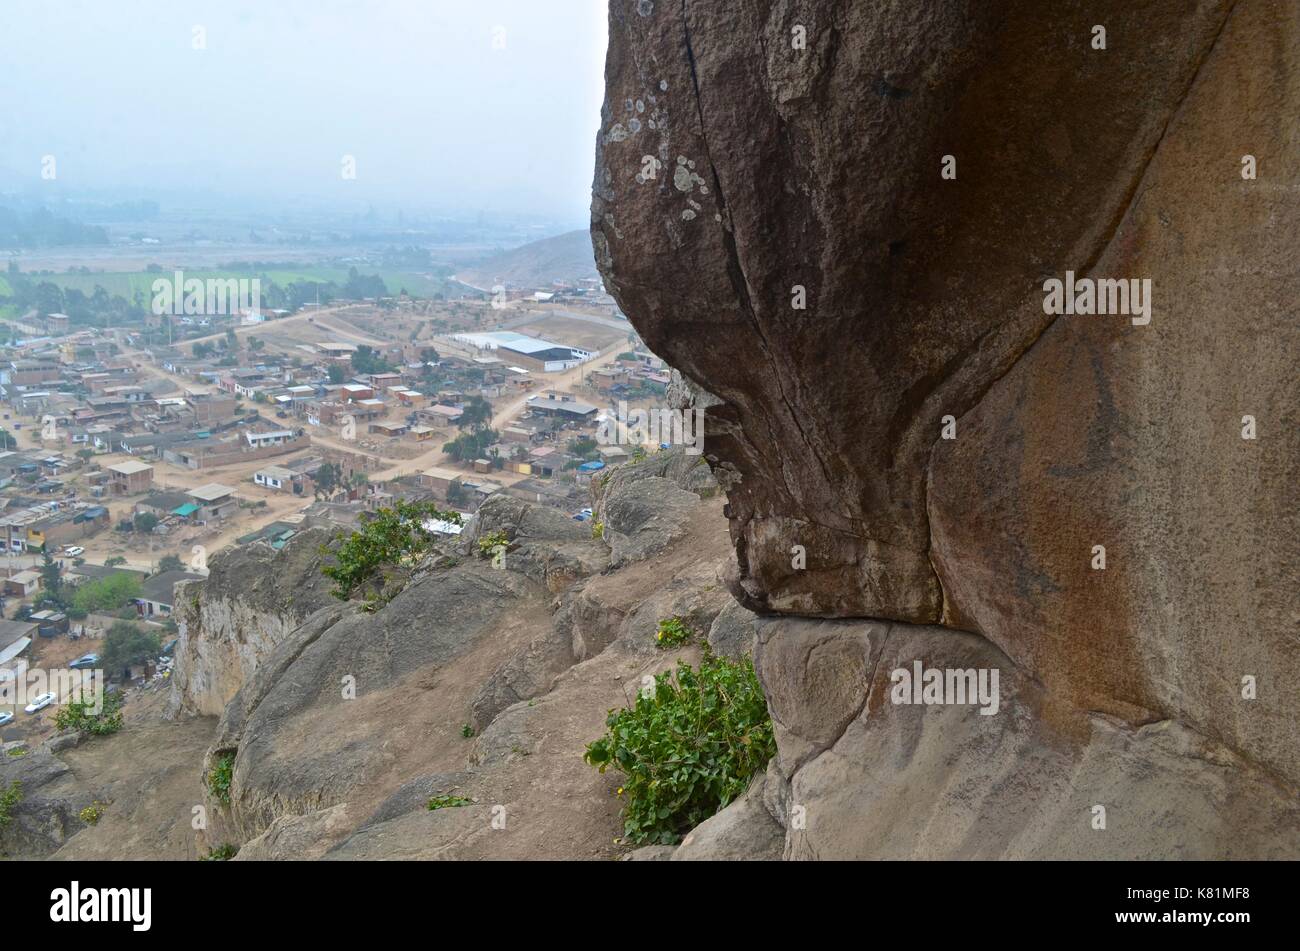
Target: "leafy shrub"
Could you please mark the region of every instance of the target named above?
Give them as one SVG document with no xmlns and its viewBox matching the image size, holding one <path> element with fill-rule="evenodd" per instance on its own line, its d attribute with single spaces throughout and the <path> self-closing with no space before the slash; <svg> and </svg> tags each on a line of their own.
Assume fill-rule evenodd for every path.
<svg viewBox="0 0 1300 951">
<path fill-rule="evenodd" d="M 14 780 L 4 792 L 0 794 L 0 829 L 7 825 L 12 819 L 12 810 L 22 799 L 22 785 L 20 780 Z"/>
<path fill-rule="evenodd" d="M 604 538 L 604 525 L 603 521 L 595 521 L 592 525 L 591 532 L 592 538 L 596 540 L 600 540 Z"/>
<path fill-rule="evenodd" d="M 346 601 L 359 589 L 377 577 L 383 567 L 412 563 L 429 550 L 437 540 L 437 534 L 424 526 L 427 521 L 437 520 L 460 524 L 460 513 L 440 510 L 435 503 L 427 501 L 413 502 L 398 500 L 393 507 L 381 508 L 367 518 L 360 528 L 346 537 L 340 534 L 337 550 L 322 547 L 322 554 L 334 556 L 334 563 L 323 567 L 321 572 L 335 582 L 332 595 Z"/>
<path fill-rule="evenodd" d="M 228 861 L 234 858 L 239 852 L 239 846 L 230 843 L 226 843 L 217 847 L 210 849 L 206 856 L 201 857 L 200 861 Z"/>
<path fill-rule="evenodd" d="M 454 808 L 466 806 L 472 804 L 473 800 L 467 798 L 456 796 L 445 795 L 432 797 L 427 804 L 427 809 L 432 811 L 444 808 Z"/>
<path fill-rule="evenodd" d="M 606 722 L 608 733 L 588 746 L 583 758 L 602 773 L 611 766 L 626 776 L 618 795 L 624 799 L 624 835 L 632 844 L 676 844 L 684 833 L 708 818 L 745 791 L 753 774 L 762 769 L 775 752 L 774 729 L 750 658 L 735 662 L 713 655 L 706 643 L 698 671 L 680 660 L 675 672 L 667 671 L 655 677 L 654 688 L 641 691 L 633 707 L 610 711 Z"/>
<path fill-rule="evenodd" d="M 105 810 L 103 804 L 96 801 L 79 811 L 79 818 L 88 825 L 95 825 L 102 816 Z"/>
<path fill-rule="evenodd" d="M 215 761 L 206 778 L 206 784 L 211 794 L 223 805 L 228 806 L 230 802 L 230 789 L 232 781 L 235 756 L 233 750 L 220 755 Z"/>
<path fill-rule="evenodd" d="M 479 539 L 477 545 L 480 557 L 489 558 L 495 555 L 498 548 L 508 545 L 509 541 L 507 534 L 503 531 L 498 530 L 484 534 Z"/>
<path fill-rule="evenodd" d="M 55 715 L 55 725 L 60 730 L 73 729 L 83 734 L 96 736 L 113 734 L 120 730 L 123 724 L 122 706 L 124 702 L 120 693 L 110 693 L 103 696 L 101 711 L 97 714 L 89 712 L 94 704 L 91 698 L 73 699 L 59 707 Z"/>
<path fill-rule="evenodd" d="M 669 649 L 677 647 L 686 643 L 691 639 L 695 632 L 677 617 L 660 620 L 656 636 L 656 645 L 662 649 Z"/>
<path fill-rule="evenodd" d="M 461 732 L 461 736 L 467 739 L 472 738 L 475 734 L 475 729 L 468 723 L 462 724 Z"/>
</svg>

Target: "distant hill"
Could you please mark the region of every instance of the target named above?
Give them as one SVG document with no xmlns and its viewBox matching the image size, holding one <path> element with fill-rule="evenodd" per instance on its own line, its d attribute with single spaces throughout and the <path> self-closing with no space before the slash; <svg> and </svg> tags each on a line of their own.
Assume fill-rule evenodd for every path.
<svg viewBox="0 0 1300 951">
<path fill-rule="evenodd" d="M 564 234 L 528 243 L 517 248 L 496 254 L 478 263 L 467 266 L 456 274 L 457 280 L 487 290 L 497 284 L 528 289 L 546 289 L 556 280 L 574 281 L 598 277 L 589 231 L 576 230 Z"/>
</svg>

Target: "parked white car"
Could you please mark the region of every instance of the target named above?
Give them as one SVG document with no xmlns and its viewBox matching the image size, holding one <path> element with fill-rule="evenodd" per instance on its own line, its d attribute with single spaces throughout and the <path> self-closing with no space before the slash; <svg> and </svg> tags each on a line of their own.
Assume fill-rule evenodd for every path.
<svg viewBox="0 0 1300 951">
<path fill-rule="evenodd" d="M 30 714 L 38 712 L 54 703 L 57 699 L 56 695 L 51 692 L 46 692 L 35 697 L 32 703 L 28 704 L 24 709 L 26 713 Z"/>
<path fill-rule="evenodd" d="M 4 712 L 0 712 L 0 726 L 6 725 L 14 720 L 14 713 L 6 711 Z"/>
<path fill-rule="evenodd" d="M 85 549 L 79 546 L 68 546 L 64 548 L 64 555 L 67 557 L 79 557 L 84 553 Z"/>
</svg>

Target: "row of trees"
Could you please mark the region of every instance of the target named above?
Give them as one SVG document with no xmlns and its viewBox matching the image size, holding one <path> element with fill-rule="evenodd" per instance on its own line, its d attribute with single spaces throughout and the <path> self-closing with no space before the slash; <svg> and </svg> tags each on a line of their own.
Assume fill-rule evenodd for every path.
<svg viewBox="0 0 1300 951">
<path fill-rule="evenodd" d="M 136 290 L 129 300 L 121 295 L 111 295 L 103 286 L 96 284 L 89 295 L 78 288 L 64 287 L 52 280 L 35 278 L 20 271 L 15 261 L 11 261 L 6 278 L 12 292 L 6 297 L 0 297 L 0 303 L 11 303 L 19 313 L 34 310 L 41 314 L 65 313 L 76 326 L 140 325 L 152 311 L 150 298 L 143 290 Z M 334 282 L 308 281 L 294 282 L 281 286 L 264 274 L 258 276 L 261 305 L 266 308 L 296 311 L 318 300 L 323 304 L 338 299 L 351 300 L 387 296 L 386 284 L 378 275 L 362 275 L 353 267 L 346 282 L 340 286 Z M 167 331 L 156 328 L 150 332 L 161 341 L 167 340 Z M 149 268 L 150 272 L 163 273 L 155 264 Z M 0 222 L 0 247 L 3 241 L 2 226 Z"/>
<path fill-rule="evenodd" d="M 147 303 L 143 294 L 137 292 L 130 301 L 120 295 L 110 295 L 105 288 L 97 284 L 89 295 L 77 288 L 63 288 L 50 280 L 35 280 L 30 276 L 17 272 L 12 261 L 6 280 L 11 289 L 10 295 L 0 301 L 10 303 L 21 313 L 32 309 L 42 314 L 53 313 L 66 313 L 73 324 L 103 326 L 107 323 L 119 324 L 140 323 L 147 313 Z"/>
</svg>

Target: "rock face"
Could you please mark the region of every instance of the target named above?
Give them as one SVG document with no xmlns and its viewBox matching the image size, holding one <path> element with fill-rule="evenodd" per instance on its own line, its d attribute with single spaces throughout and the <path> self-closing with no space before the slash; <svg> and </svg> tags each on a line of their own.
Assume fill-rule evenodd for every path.
<svg viewBox="0 0 1300 951">
<path fill-rule="evenodd" d="M 1300 16 L 1287 0 L 1102 3 L 1048 10 L 1038 3 L 665 2 L 614 0 L 592 204 L 593 244 L 605 281 L 648 344 L 680 372 L 706 409 L 706 453 L 729 497 L 736 597 L 756 613 L 881 620 L 914 624 L 939 663 L 970 631 L 1002 659 L 1006 684 L 1041 683 L 1042 696 L 1018 689 L 1002 713 L 941 733 L 897 716 L 862 721 L 873 678 L 857 634 L 811 620 L 767 634 L 763 680 L 775 713 L 813 725 L 784 732 L 780 756 L 790 795 L 830 803 L 835 781 L 848 787 L 813 831 L 787 837 L 787 855 L 912 854 L 1277 855 L 1248 812 L 1229 809 L 1212 822 L 1223 796 L 1259 804 L 1260 814 L 1295 823 L 1264 799 L 1258 783 L 1300 786 L 1296 617 L 1296 379 L 1300 154 L 1294 147 L 1300 104 Z M 1056 789 L 1073 809 L 1123 790 L 1129 813 L 1156 831 L 1141 842 L 1075 838 L 1075 812 L 1052 817 L 993 794 L 906 802 L 911 780 L 1002 783 L 1029 758 L 1035 793 Z M 1150 281 L 1150 310 L 1108 315 L 1048 314 L 1045 281 L 1076 278 Z M 787 681 L 799 665 L 772 661 L 772 638 L 814 638 L 818 676 Z M 952 834 L 928 850 L 889 825 L 946 814 Z M 961 818 L 963 804 L 1000 829 L 985 841 Z M 973 757 L 984 747 L 1000 760 L 939 770 L 943 757 Z"/>
<path fill-rule="evenodd" d="M 314 611 L 331 603 L 329 580 L 321 576 L 319 547 L 331 537 L 329 531 L 313 528 L 292 538 L 280 552 L 262 543 L 224 550 L 212 559 L 208 578 L 178 588 L 176 613 L 179 631 L 170 712 L 219 716 L 241 686 L 253 676 L 260 662 Z"/>
<path fill-rule="evenodd" d="M 1060 702 L 983 638 L 934 627 L 870 621 L 814 621 L 790 618 L 760 621 L 755 662 L 768 693 L 780 750 L 774 772 L 788 783 L 787 800 L 780 809 L 787 858 L 936 858 L 1133 859 L 1286 858 L 1300 855 L 1300 802 L 1267 771 L 1174 720 L 1134 725 Z M 923 704 L 897 702 L 898 670 L 913 672 L 918 661 L 924 669 L 999 672 L 995 703 Z"/>
<path fill-rule="evenodd" d="M 742 651 L 753 636 L 753 617 L 735 605 L 719 574 L 729 548 L 709 467 L 674 450 L 660 453 L 594 487 L 593 508 L 635 515 L 610 517 L 621 538 L 593 538 L 592 527 L 544 507 L 500 496 L 487 502 L 468 525 L 454 555 L 446 545 L 397 579 L 395 596 L 372 611 L 328 597 L 322 605 L 302 578 L 304 595 L 280 605 L 254 603 L 295 626 L 264 641 L 240 688 L 226 705 L 206 753 L 205 769 L 230 759 L 229 802 L 206 796 L 212 821 L 197 852 L 224 842 L 241 845 L 240 858 L 615 857 L 623 852 L 616 777 L 599 774 L 582 760 L 584 746 L 601 735 L 609 709 L 626 704 L 645 677 L 699 653 L 695 644 L 673 652 L 656 649 L 655 635 L 660 619 L 678 616 L 698 633 Z M 231 576 L 257 568 L 274 577 L 296 571 L 298 554 L 287 549 L 262 564 L 263 552 L 244 547 L 219 568 Z M 210 618 L 230 594 L 225 576 L 215 572 L 193 592 L 195 617 Z M 742 849 L 756 838 L 737 827 L 708 849 Z M 479 540 L 499 532 L 507 539 L 504 552 L 479 552 Z M 764 842 L 769 853 L 781 852 L 780 828 L 771 818 Z M 426 808 L 431 796 L 455 797 L 456 806 Z M 204 658 L 213 651 L 189 650 L 184 658 Z M 644 508 L 653 499 L 667 500 L 662 510 Z"/>
</svg>

